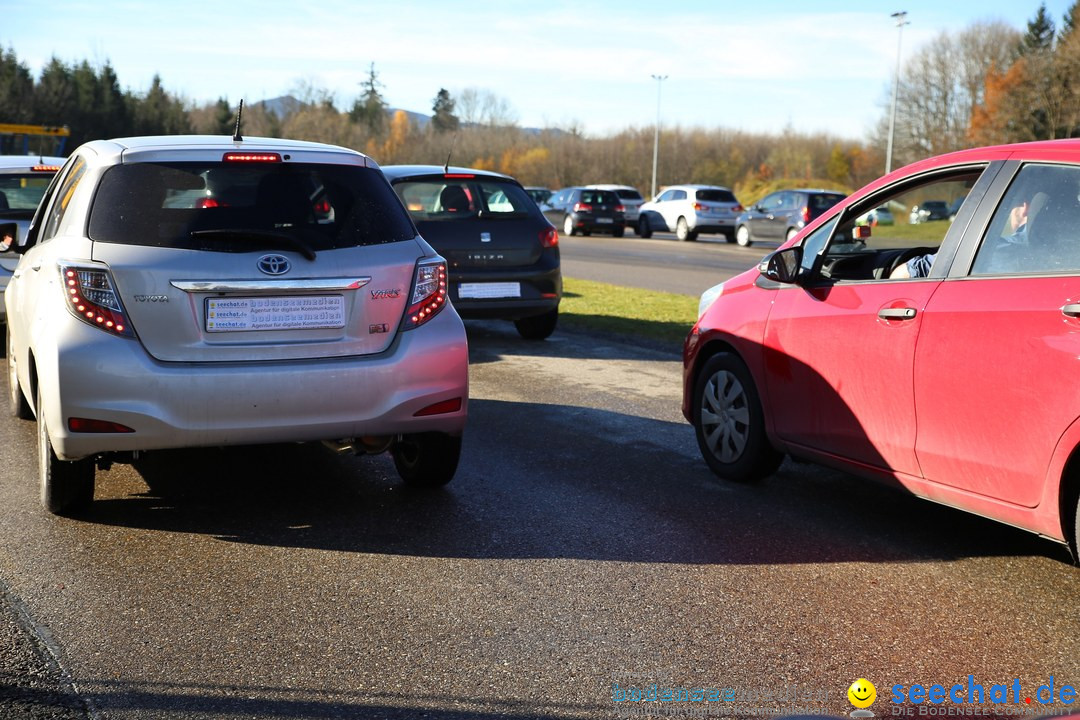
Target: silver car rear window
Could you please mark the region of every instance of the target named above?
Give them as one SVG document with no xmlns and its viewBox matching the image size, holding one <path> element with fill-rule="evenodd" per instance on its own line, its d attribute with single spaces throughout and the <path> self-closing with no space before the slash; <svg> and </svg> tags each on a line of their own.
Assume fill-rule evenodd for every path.
<svg viewBox="0 0 1080 720">
<path fill-rule="evenodd" d="M 88 229 L 90 239 L 99 242 L 242 253 L 252 249 L 251 237 L 282 236 L 301 242 L 313 251 L 411 240 L 417 232 L 380 171 L 348 165 L 285 163 L 176 163 L 137 163 L 114 166 L 105 172 L 95 194 Z"/>
</svg>

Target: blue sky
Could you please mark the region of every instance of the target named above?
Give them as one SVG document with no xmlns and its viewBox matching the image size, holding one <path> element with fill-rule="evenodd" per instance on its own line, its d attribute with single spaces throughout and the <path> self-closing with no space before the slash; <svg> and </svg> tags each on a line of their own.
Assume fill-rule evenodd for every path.
<svg viewBox="0 0 1080 720">
<path fill-rule="evenodd" d="M 124 89 L 144 92 L 157 72 L 167 89 L 199 104 L 220 97 L 250 102 L 282 95 L 305 83 L 331 91 L 339 108 L 350 107 L 373 61 L 389 105 L 427 114 L 440 87 L 456 95 L 468 87 L 490 92 L 509 103 L 522 126 L 577 125 L 590 135 L 605 135 L 629 127 L 651 127 L 656 120 L 658 83 L 650 75 L 662 75 L 660 107 L 662 125 L 776 132 L 790 126 L 801 131 L 825 131 L 855 139 L 862 138 L 883 113 L 896 60 L 898 32 L 890 13 L 905 9 L 910 24 L 903 28 L 902 53 L 905 58 L 942 32 L 958 32 L 979 21 L 1000 20 L 1021 30 L 1038 9 L 1038 0 L 933 0 L 781 2 L 775 1 L 679 0 L 675 2 L 508 0 L 362 2 L 357 0 L 236 0 L 168 2 L 100 0 L 0 0 L 0 41 L 37 75 L 49 58 L 112 64 Z M 1058 25 L 1072 0 L 1046 0 L 1048 12 Z"/>
</svg>

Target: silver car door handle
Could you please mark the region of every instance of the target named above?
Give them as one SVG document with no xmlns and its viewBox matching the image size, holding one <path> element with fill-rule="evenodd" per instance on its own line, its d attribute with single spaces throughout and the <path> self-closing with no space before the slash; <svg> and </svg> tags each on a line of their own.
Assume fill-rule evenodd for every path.
<svg viewBox="0 0 1080 720">
<path fill-rule="evenodd" d="M 903 320 L 915 318 L 917 311 L 913 308 L 885 308 L 878 311 L 878 317 L 884 319 L 898 319 Z"/>
<path fill-rule="evenodd" d="M 1061 310 L 1062 314 L 1071 317 L 1076 317 L 1080 316 L 1080 304 L 1073 303 L 1075 304 L 1068 304 L 1062 307 Z"/>
</svg>

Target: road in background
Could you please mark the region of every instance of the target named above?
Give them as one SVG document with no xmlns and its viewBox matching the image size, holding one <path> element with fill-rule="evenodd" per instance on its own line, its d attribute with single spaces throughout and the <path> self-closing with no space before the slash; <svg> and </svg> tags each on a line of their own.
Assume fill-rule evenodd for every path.
<svg viewBox="0 0 1080 720">
<path fill-rule="evenodd" d="M 727 242 L 720 236 L 704 236 L 693 242 L 679 242 L 674 235 L 659 233 L 647 240 L 628 233 L 621 238 L 599 235 L 568 237 L 560 234 L 560 243 L 563 274 L 568 277 L 590 280 L 631 287 L 637 287 L 698 297 L 704 290 L 757 264 L 762 257 L 778 247 L 778 243 L 756 243 L 747 249 Z"/>
<path fill-rule="evenodd" d="M 845 690 L 858 677 L 877 684 L 876 716 L 890 716 L 890 686 L 962 682 L 1020 684 L 1028 696 L 1044 683 L 1080 685 L 1080 574 L 1059 545 L 836 472 L 790 462 L 760 485 L 719 484 L 707 470 L 679 408 L 681 364 L 669 354 L 559 331 L 547 342 L 522 342 L 509 323 L 469 323 L 471 401 L 462 461 L 456 479 L 442 491 L 418 494 L 402 487 L 388 458 L 339 456 L 319 446 L 283 446 L 157 453 L 98 474 L 97 501 L 82 520 L 49 517 L 37 504 L 34 424 L 7 419 L 0 449 L 0 574 L 44 633 L 80 692 L 109 720 L 259 718 L 619 718 L 644 710 L 616 697 L 629 686 L 735 688 L 743 711 L 732 716 L 851 712 Z M 792 687 L 819 700 L 791 702 Z M 1069 708 L 1036 706 L 1042 715 Z M 734 705 L 710 709 L 729 717 Z"/>
</svg>

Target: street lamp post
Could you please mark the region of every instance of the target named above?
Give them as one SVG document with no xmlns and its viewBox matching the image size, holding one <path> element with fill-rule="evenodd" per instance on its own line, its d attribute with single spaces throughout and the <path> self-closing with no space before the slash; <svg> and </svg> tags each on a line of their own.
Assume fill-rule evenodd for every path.
<svg viewBox="0 0 1080 720">
<path fill-rule="evenodd" d="M 656 122 L 654 130 L 654 146 L 652 172 L 652 182 L 650 199 L 656 197 L 657 182 L 658 146 L 659 138 L 660 116 L 660 105 L 662 81 L 669 77 L 666 75 L 660 75 L 652 74 L 652 79 L 656 80 L 658 84 L 657 97 L 657 113 Z"/>
<path fill-rule="evenodd" d="M 897 53 L 892 98 L 892 103 L 887 146 L 886 175 L 891 171 L 898 92 L 901 62 L 901 51 L 902 29 L 904 25 L 909 24 L 906 20 L 907 11 L 901 11 L 890 14 L 895 19 L 898 30 Z"/>
</svg>

